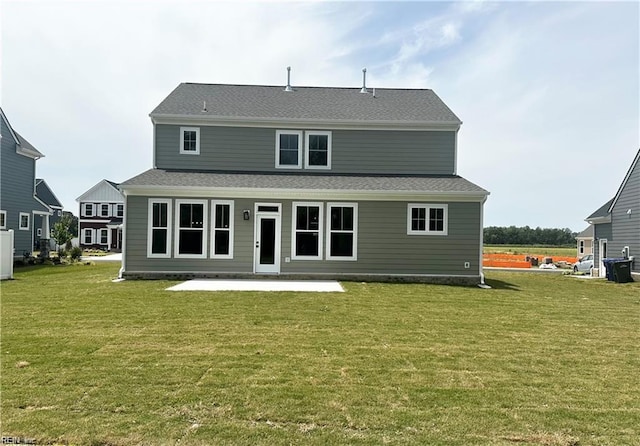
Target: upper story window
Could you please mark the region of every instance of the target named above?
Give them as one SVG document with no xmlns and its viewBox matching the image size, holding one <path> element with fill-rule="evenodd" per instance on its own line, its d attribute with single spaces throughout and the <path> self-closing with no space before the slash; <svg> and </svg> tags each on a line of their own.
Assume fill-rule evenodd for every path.
<svg viewBox="0 0 640 446">
<path fill-rule="evenodd" d="M 123 217 L 124 207 L 124 205 L 122 204 L 117 204 L 117 209 L 116 207 L 117 212 L 116 216 L 119 217 Z"/>
<path fill-rule="evenodd" d="M 0 229 L 6 229 L 6 211 L 4 210 L 0 210 Z"/>
<path fill-rule="evenodd" d="M 93 212 L 93 204 L 91 203 L 85 203 L 81 206 L 83 206 L 83 215 L 87 217 L 91 217 L 94 215 Z"/>
<path fill-rule="evenodd" d="M 200 129 L 196 127 L 180 127 L 180 154 L 193 154 L 195 155 L 200 154 Z"/>
<path fill-rule="evenodd" d="M 100 216 L 104 217 L 108 217 L 109 215 L 109 204 L 101 204 L 100 207 Z"/>
<path fill-rule="evenodd" d="M 447 235 L 448 231 L 448 205 L 444 204 L 408 204 L 407 229 L 407 235 Z"/>
<path fill-rule="evenodd" d="M 29 230 L 30 224 L 30 214 L 21 212 L 19 215 L 19 229 L 22 230 Z"/>
<path fill-rule="evenodd" d="M 282 130 L 278 130 L 276 133 L 276 168 L 287 168 L 298 169 L 302 167 L 302 131 Z"/>
<path fill-rule="evenodd" d="M 305 135 L 305 168 L 312 169 L 331 169 L 331 132 L 327 131 L 307 131 Z"/>
</svg>

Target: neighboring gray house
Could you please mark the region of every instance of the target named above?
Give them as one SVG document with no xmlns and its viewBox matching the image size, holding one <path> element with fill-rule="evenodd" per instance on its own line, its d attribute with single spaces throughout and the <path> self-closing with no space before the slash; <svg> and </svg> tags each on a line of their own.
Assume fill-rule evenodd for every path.
<svg viewBox="0 0 640 446">
<path fill-rule="evenodd" d="M 118 187 L 118 183 L 103 179 L 76 199 L 79 204 L 79 226 L 78 230 L 79 246 L 84 249 L 97 249 L 108 251 L 120 252 L 122 247 L 122 227 L 124 212 L 124 198 Z"/>
<path fill-rule="evenodd" d="M 48 224 L 50 209 L 35 196 L 35 161 L 45 156 L 14 130 L 0 107 L 0 143 L 1 147 L 0 158 L 0 230 L 14 230 L 14 258 L 19 258 L 31 253 L 34 245 L 33 234 L 34 216 L 42 216 L 44 224 Z"/>
<path fill-rule="evenodd" d="M 640 149 L 632 163 L 614 198 L 605 204 L 585 219 L 589 223 L 594 225 L 594 266 L 599 269 L 599 274 L 602 278 L 605 274 L 602 258 L 620 258 L 626 256 L 633 258 L 632 267 L 632 273 L 640 273 Z"/>
<path fill-rule="evenodd" d="M 153 168 L 119 185 L 125 196 L 123 277 L 240 277 L 270 275 L 289 278 L 303 277 L 363 280 L 398 280 L 478 284 L 482 281 L 483 205 L 490 193 L 457 175 L 457 134 L 462 122 L 431 89 L 379 89 L 306 87 L 203 84 L 182 83 L 150 114 L 154 127 Z"/>
<path fill-rule="evenodd" d="M 594 229 L 593 225 L 589 225 L 586 229 L 581 232 L 576 236 L 577 244 L 577 257 L 580 258 L 588 254 L 593 254 L 594 250 Z"/>
<path fill-rule="evenodd" d="M 36 179 L 35 188 L 37 199 L 48 207 L 51 214 L 47 223 L 42 215 L 38 214 L 34 215 L 34 233 L 33 237 L 34 241 L 34 250 L 41 249 L 41 240 L 49 245 L 49 249 L 55 249 L 56 245 L 54 240 L 50 238 L 51 231 L 56 223 L 62 218 L 63 212 L 63 207 L 60 201 L 55 195 L 44 179 Z M 47 232 L 46 226 L 48 226 L 49 231 Z"/>
</svg>

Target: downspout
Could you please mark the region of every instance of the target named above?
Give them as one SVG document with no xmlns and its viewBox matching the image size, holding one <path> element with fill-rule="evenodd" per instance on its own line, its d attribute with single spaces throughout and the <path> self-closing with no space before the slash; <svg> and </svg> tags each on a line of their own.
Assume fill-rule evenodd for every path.
<svg viewBox="0 0 640 446">
<path fill-rule="evenodd" d="M 487 199 L 487 196 L 485 196 L 481 203 L 480 214 L 480 233 L 479 242 L 480 240 L 479 268 L 480 282 L 479 287 L 484 288 L 490 288 L 485 282 L 485 277 L 483 271 L 483 244 L 484 222 L 484 205 Z"/>
<path fill-rule="evenodd" d="M 122 193 L 124 197 L 123 221 L 122 234 L 122 239 L 121 252 L 122 254 L 121 267 L 118 274 L 118 279 L 124 279 L 123 274 L 126 270 L 126 239 L 127 217 L 127 201 L 128 197 L 126 191 L 118 187 Z"/>
</svg>

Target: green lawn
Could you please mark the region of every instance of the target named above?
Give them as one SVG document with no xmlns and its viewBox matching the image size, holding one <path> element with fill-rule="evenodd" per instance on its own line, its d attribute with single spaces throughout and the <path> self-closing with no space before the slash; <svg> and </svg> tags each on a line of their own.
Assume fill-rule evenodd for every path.
<svg viewBox="0 0 640 446">
<path fill-rule="evenodd" d="M 640 283 L 620 284 L 556 275 L 496 272 L 487 275 L 493 289 L 404 284 L 344 283 L 347 293 L 166 292 L 169 281 L 130 281 L 112 283 L 118 264 L 101 264 L 90 266 L 33 267 L 16 269 L 16 280 L 1 283 L 1 435 L 34 438 L 38 444 L 126 445 L 139 444 L 257 444 L 280 445 L 296 444 L 561 445 L 629 445 L 640 444 Z"/>
</svg>

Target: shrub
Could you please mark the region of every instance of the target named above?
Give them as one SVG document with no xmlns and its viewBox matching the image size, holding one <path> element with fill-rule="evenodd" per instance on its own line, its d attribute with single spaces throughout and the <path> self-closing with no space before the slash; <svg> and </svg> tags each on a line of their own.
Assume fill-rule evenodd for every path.
<svg viewBox="0 0 640 446">
<path fill-rule="evenodd" d="M 76 261 L 80 259 L 82 255 L 82 250 L 80 247 L 76 246 L 73 246 L 69 252 L 69 255 L 72 261 Z"/>
</svg>

